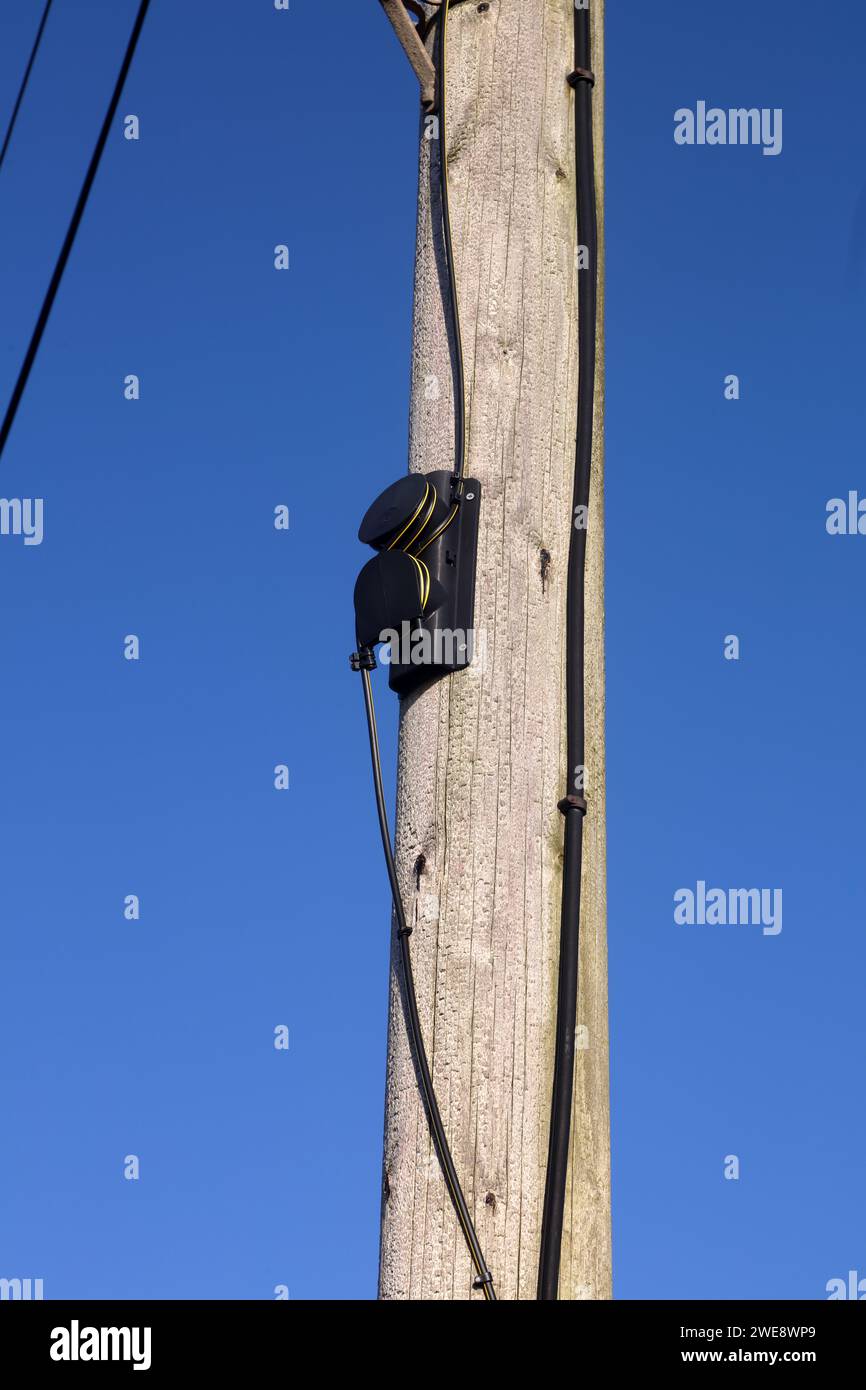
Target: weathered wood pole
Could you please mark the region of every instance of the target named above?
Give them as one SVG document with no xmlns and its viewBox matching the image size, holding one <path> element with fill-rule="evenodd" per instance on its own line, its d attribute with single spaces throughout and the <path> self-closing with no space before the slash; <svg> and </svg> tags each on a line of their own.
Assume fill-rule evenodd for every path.
<svg viewBox="0 0 866 1390">
<path fill-rule="evenodd" d="M 471 1211 L 501 1299 L 535 1299 L 552 1077 L 563 836 L 558 800 L 567 792 L 565 694 L 566 568 L 571 520 L 578 365 L 574 99 L 566 79 L 573 66 L 573 0 L 471 0 L 452 9 L 448 22 L 448 163 L 468 397 L 468 474 L 483 486 L 475 622 L 483 659 L 402 702 L 400 727 L 396 853 L 408 916 L 422 1021 L 443 1118 Z M 595 136 L 601 245 L 596 419 L 587 565 L 586 640 L 587 755 L 577 1065 L 560 1290 L 561 1299 L 611 1298 L 605 839 L 603 531 L 603 2 L 592 0 Z M 439 1170 L 416 1085 L 393 959 L 387 1076 L 380 1280 L 381 1299 L 481 1299 L 472 1289 L 473 1272 Z M 439 222 L 438 143 L 421 129 L 409 467 L 422 471 L 453 466 L 452 376 L 442 293 L 445 284 Z"/>
</svg>

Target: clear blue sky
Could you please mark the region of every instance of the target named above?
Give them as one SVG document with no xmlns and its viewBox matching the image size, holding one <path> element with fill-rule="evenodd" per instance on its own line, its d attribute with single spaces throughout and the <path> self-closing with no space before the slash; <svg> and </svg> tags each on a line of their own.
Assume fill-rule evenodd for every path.
<svg viewBox="0 0 866 1390">
<path fill-rule="evenodd" d="M 2 728 L 0 920 L 0 1277 L 43 1277 L 46 1297 L 266 1298 L 283 1282 L 295 1299 L 375 1296 L 388 956 L 388 898 L 371 801 L 360 692 L 349 670 L 357 522 L 375 492 L 405 468 L 417 109 L 414 82 L 374 0 L 294 0 L 287 15 L 265 0 L 154 0 L 121 109 L 142 120 L 137 144 L 114 132 L 3 466 L 2 496 L 45 498 L 44 544 L 0 537 Z M 618 1297 L 822 1297 L 827 1279 L 866 1266 L 864 1071 L 864 537 L 827 537 L 826 500 L 866 486 L 862 452 L 866 169 L 862 156 L 862 5 L 740 0 L 724 6 L 666 5 L 611 5 L 608 17 L 608 750 L 615 1285 Z M 10 391 L 126 42 L 135 0 L 57 0 L 0 187 L 0 391 Z M 784 151 L 676 147 L 672 113 L 697 103 L 784 108 Z M 697 884 L 783 889 L 784 929 L 674 925 L 673 893 Z M 16 89 L 43 0 L 6 0 L 0 12 L 0 130 Z M 290 245 L 292 270 L 273 270 L 273 246 Z M 127 633 L 141 636 L 141 661 L 122 660 Z M 277 503 L 292 511 L 288 535 L 271 528 Z M 141 401 L 124 401 L 123 378 L 140 374 Z M 290 766 L 291 790 L 273 790 L 274 764 Z M 140 1181 L 123 1180 L 124 1155 L 140 1155 Z M 741 1180 L 723 1180 L 724 1155 L 739 1155 Z M 141 921 L 124 921 L 123 900 L 140 894 Z M 723 660 L 725 635 L 740 636 L 740 662 Z M 741 400 L 723 399 L 727 374 L 740 375 Z M 288 1054 L 271 1045 L 277 1024 L 291 1029 Z M 394 705 L 382 719 L 392 760 Z"/>
</svg>

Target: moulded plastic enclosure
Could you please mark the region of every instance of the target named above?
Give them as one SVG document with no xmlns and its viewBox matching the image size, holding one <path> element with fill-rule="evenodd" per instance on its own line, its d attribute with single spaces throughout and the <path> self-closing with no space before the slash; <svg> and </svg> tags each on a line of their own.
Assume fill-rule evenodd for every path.
<svg viewBox="0 0 866 1390">
<path fill-rule="evenodd" d="M 479 517 L 481 490 L 477 479 L 464 479 L 456 517 L 436 540 L 419 555 L 428 567 L 434 584 L 438 583 L 444 592 L 436 609 L 418 622 L 401 624 L 397 649 L 388 652 L 390 687 L 403 697 L 431 681 L 469 667 L 476 647 L 475 633 L 473 629 Z M 450 504 L 452 473 L 446 470 L 438 470 L 423 475 L 436 489 L 441 500 Z"/>
</svg>

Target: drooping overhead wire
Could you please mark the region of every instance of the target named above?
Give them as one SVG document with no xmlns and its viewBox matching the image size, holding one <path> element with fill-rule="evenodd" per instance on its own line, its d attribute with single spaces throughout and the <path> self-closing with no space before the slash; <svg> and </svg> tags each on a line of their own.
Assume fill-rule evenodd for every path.
<svg viewBox="0 0 866 1390">
<path fill-rule="evenodd" d="M 53 0 L 46 0 L 41 18 L 13 108 L 0 151 L 0 169 L 4 162 L 30 76 L 39 48 L 43 33 Z"/>
<path fill-rule="evenodd" d="M 151 0 L 141 0 L 114 89 L 84 179 L 33 333 L 0 428 L 0 456 L 3 451 L 17 413 L 68 260 L 74 243 L 117 109 L 120 97 L 132 62 L 149 5 Z"/>
</svg>

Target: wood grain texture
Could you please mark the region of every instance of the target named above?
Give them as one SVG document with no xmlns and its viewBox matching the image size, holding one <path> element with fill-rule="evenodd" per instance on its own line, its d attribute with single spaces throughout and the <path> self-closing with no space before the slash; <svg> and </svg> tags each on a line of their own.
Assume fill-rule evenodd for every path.
<svg viewBox="0 0 866 1390">
<path fill-rule="evenodd" d="M 548 1134 L 555 1014 L 563 829 L 557 802 L 567 789 L 564 653 L 567 557 L 571 519 L 578 362 L 573 97 L 565 79 L 573 64 L 573 0 L 492 0 L 486 11 L 469 2 L 452 11 L 448 31 L 449 180 L 466 364 L 469 427 L 467 472 L 483 486 L 475 624 L 483 650 L 477 665 L 402 702 L 395 850 L 409 919 L 421 1017 L 443 1117 L 457 1166 L 501 1299 L 534 1299 Z M 586 681 L 588 814 L 585 824 L 579 1018 L 588 1043 L 577 1052 L 573 1132 L 560 1291 L 561 1299 L 611 1297 L 605 842 L 603 528 L 603 297 L 600 293 L 596 420 L 587 567 Z M 472 1269 L 432 1149 L 406 1037 L 396 962 L 393 958 L 386 1098 L 380 1285 L 381 1299 L 481 1299 L 472 1289 Z M 438 219 L 437 146 L 422 130 L 410 417 L 410 468 L 420 471 L 453 466 L 452 388 L 448 338 L 442 307 L 443 255 L 429 228 Z M 593 3 L 594 101 L 600 225 L 603 230 L 603 6 Z"/>
</svg>

